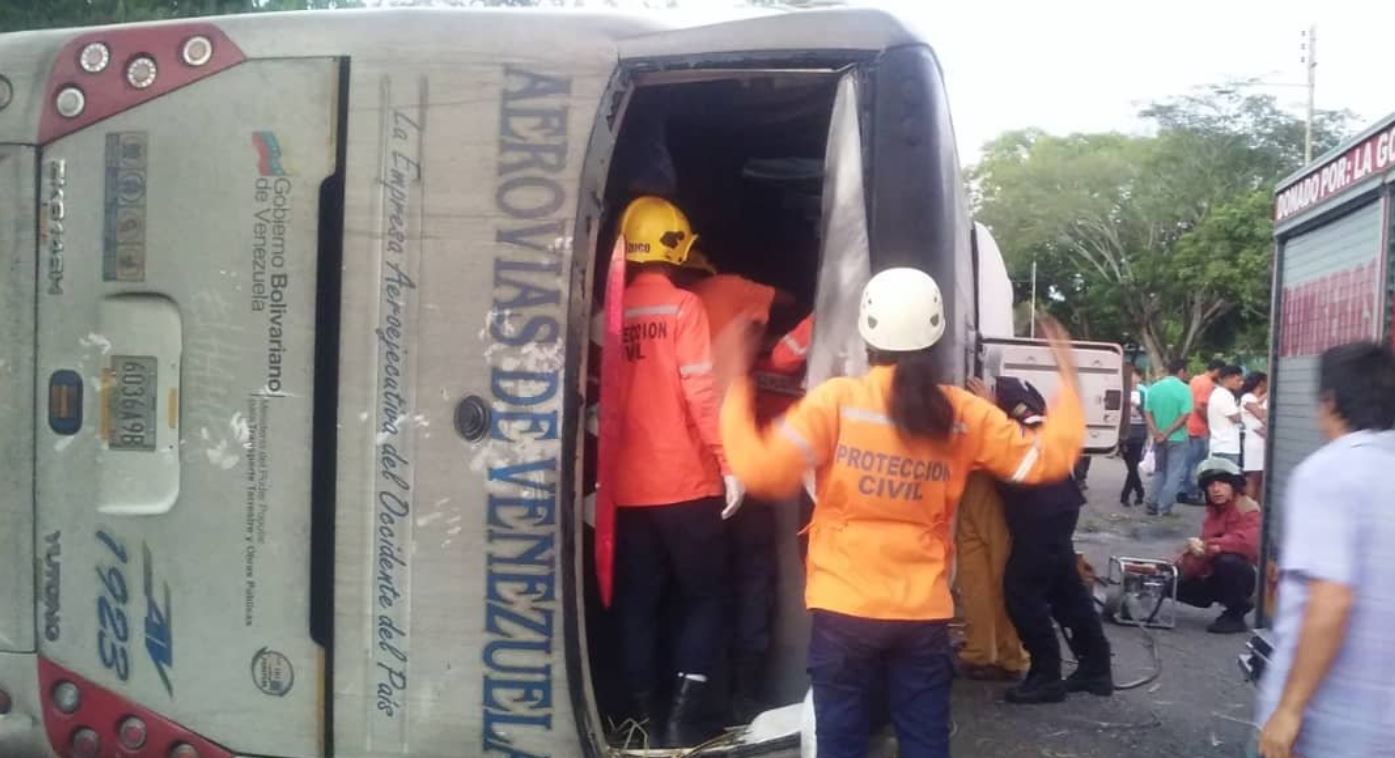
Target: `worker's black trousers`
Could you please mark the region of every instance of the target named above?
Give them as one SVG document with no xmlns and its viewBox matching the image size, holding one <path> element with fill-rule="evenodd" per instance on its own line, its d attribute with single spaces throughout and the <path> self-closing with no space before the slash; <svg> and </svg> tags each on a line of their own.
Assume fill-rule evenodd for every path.
<svg viewBox="0 0 1395 758">
<path fill-rule="evenodd" d="M 653 693 L 679 674 L 712 676 L 724 639 L 724 612 L 729 589 L 724 529 L 720 514 L 724 504 L 722 498 L 708 498 L 689 502 L 653 507 L 621 507 L 617 514 L 616 573 L 616 606 L 621 634 L 623 668 L 627 684 L 634 693 Z M 673 658 L 676 669 L 658 677 L 658 645 L 662 634 L 661 605 L 671 582 L 680 596 L 680 629 Z"/>
<path fill-rule="evenodd" d="M 1143 456 L 1147 438 L 1137 438 L 1132 435 L 1123 442 L 1122 454 L 1126 467 L 1127 475 L 1120 497 L 1121 502 L 1127 506 L 1131 493 L 1137 503 L 1142 503 L 1146 494 L 1139 468 Z"/>
<path fill-rule="evenodd" d="M 729 536 L 734 630 L 733 646 L 738 665 L 749 665 L 770 653 L 778 566 L 778 556 L 775 541 L 776 524 L 774 508 L 785 504 L 766 502 L 749 497 L 742 507 L 726 524 Z"/>
<path fill-rule="evenodd" d="M 1078 509 L 1042 515 L 1023 513 L 1028 509 L 1007 507 L 1005 513 L 1012 538 L 1012 547 L 1006 567 L 1004 581 L 1006 608 L 1031 659 L 1031 670 L 1034 675 L 1059 678 L 1061 674 L 1061 655 L 1057 636 L 1052 623 L 1053 618 L 1069 632 L 1072 649 L 1082 666 L 1108 667 L 1109 647 L 1091 597 L 1078 572 L 1072 538 L 1078 518 Z"/>
<path fill-rule="evenodd" d="M 1211 560 L 1208 576 L 1185 579 L 1180 582 L 1177 589 L 1177 599 L 1186 604 L 1201 608 L 1207 608 L 1219 602 L 1231 615 L 1243 616 L 1253 608 L 1252 598 L 1256 587 L 1257 575 L 1255 567 L 1245 557 L 1231 553 L 1220 553 Z"/>
</svg>

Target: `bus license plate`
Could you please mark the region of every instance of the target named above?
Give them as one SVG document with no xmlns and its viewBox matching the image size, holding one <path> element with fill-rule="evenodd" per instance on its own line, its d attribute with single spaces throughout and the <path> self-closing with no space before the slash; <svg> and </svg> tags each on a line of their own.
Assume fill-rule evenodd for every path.
<svg viewBox="0 0 1395 758">
<path fill-rule="evenodd" d="M 152 356 L 112 356 L 112 384 L 110 400 L 111 430 L 108 447 L 113 450 L 128 450 L 154 452 L 156 445 L 156 422 L 157 360 Z"/>
</svg>

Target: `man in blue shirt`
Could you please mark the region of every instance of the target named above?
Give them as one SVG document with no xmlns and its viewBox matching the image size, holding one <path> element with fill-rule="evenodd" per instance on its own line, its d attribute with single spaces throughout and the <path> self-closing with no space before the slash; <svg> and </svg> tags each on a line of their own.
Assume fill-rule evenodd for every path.
<svg viewBox="0 0 1395 758">
<path fill-rule="evenodd" d="M 1390 756 L 1395 753 L 1395 569 L 1395 499 L 1390 495 L 1389 478 L 1395 463 L 1395 354 L 1387 345 L 1356 343 L 1328 350 L 1321 358 L 1319 377 L 1319 422 L 1329 442 L 1294 470 L 1284 502 L 1279 607 L 1274 627 L 1277 644 L 1272 664 L 1262 680 L 1256 723 L 1263 724 L 1258 752 L 1265 758 Z"/>
</svg>

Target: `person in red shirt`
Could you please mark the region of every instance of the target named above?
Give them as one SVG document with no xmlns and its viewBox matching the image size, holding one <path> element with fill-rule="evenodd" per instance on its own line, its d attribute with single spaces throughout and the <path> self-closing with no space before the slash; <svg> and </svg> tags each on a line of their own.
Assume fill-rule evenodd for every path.
<svg viewBox="0 0 1395 758">
<path fill-rule="evenodd" d="M 1253 607 L 1252 597 L 1255 592 L 1260 544 L 1261 512 L 1258 503 L 1244 494 L 1246 481 L 1238 466 L 1229 460 L 1212 457 L 1204 461 L 1198 469 L 1197 482 L 1207 497 L 1207 512 L 1200 536 L 1189 540 L 1178 562 L 1180 578 L 1177 595 L 1179 602 L 1207 609 L 1218 602 L 1225 610 L 1208 628 L 1208 632 L 1221 635 L 1246 632 L 1245 616 Z"/>
<path fill-rule="evenodd" d="M 651 730 L 651 744 L 677 747 L 697 744 L 709 737 L 704 693 L 720 656 L 729 588 L 723 513 L 736 508 L 744 492 L 739 482 L 730 475 L 718 433 L 719 396 L 714 378 L 708 317 L 699 297 L 676 286 L 673 280 L 696 239 L 685 216 L 674 204 L 647 195 L 630 203 L 621 222 L 628 279 L 623 300 L 624 406 L 613 482 L 601 481 L 600 488 L 612 487 L 616 507 L 616 598 L 625 678 L 641 718 L 657 726 L 657 696 L 663 681 L 658 672 L 661 607 L 671 579 L 680 597 L 680 630 L 674 655 L 674 695 L 664 730 Z"/>
<path fill-rule="evenodd" d="M 1187 425 L 1189 440 L 1188 456 L 1185 471 L 1183 494 L 1178 498 L 1198 506 L 1206 502 L 1204 494 L 1197 486 L 1193 476 L 1197 466 L 1209 456 L 1209 438 L 1210 434 L 1207 414 L 1209 400 L 1220 372 L 1227 365 L 1223 360 L 1213 359 L 1208 365 L 1207 371 L 1192 378 L 1189 384 L 1193 400 L 1193 411 L 1188 415 Z"/>
</svg>

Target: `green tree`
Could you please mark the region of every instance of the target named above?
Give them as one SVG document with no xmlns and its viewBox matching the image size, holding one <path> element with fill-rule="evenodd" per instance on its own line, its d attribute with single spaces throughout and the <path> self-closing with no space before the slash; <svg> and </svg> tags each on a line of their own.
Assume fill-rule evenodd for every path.
<svg viewBox="0 0 1395 758">
<path fill-rule="evenodd" d="M 1301 165 L 1303 124 L 1281 110 L 1271 97 L 1250 93 L 1242 86 L 1210 88 L 1198 94 L 1150 105 L 1142 114 L 1157 123 L 1156 135 L 1144 137 L 1105 133 L 1057 137 L 1035 130 L 1011 131 L 990 143 L 970 176 L 979 218 L 991 227 L 1018 281 L 1036 260 L 1045 305 L 1084 337 L 1140 343 L 1154 366 L 1202 351 L 1260 351 L 1267 331 L 1272 227 L 1271 190 L 1277 180 Z M 1315 151 L 1336 145 L 1349 116 L 1323 113 L 1315 128 Z"/>
</svg>

